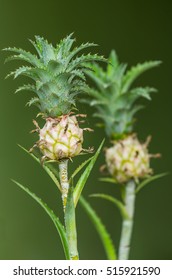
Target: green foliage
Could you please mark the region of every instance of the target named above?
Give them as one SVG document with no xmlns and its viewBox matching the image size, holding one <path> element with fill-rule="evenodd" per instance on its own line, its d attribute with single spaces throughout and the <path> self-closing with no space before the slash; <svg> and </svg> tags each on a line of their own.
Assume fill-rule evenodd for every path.
<svg viewBox="0 0 172 280">
<path fill-rule="evenodd" d="M 104 199 L 109 201 L 113 203 L 119 210 L 123 219 L 127 219 L 129 218 L 128 215 L 127 210 L 126 212 L 125 206 L 122 202 L 115 198 L 110 195 L 105 194 L 101 193 L 102 194 L 93 194 L 89 196 L 92 197 L 96 197 Z"/>
<path fill-rule="evenodd" d="M 71 176 L 69 180 L 69 184 L 74 178 L 83 168 L 85 166 L 94 158 L 92 157 L 89 158 L 78 166 L 75 170 Z"/>
<path fill-rule="evenodd" d="M 136 193 L 138 193 L 142 188 L 143 190 L 143 186 L 144 187 L 151 182 L 163 177 L 167 175 L 168 175 L 167 171 L 166 173 L 162 173 L 152 176 L 151 176 L 144 180 L 138 185 L 136 189 Z"/>
<path fill-rule="evenodd" d="M 99 181 L 106 182 L 114 184 L 118 183 L 114 178 L 108 177 L 103 177 L 105 178 L 101 177 L 103 178 L 99 178 Z"/>
<path fill-rule="evenodd" d="M 75 208 L 77 204 L 83 189 L 89 176 L 92 169 L 96 161 L 98 156 L 100 153 L 102 147 L 104 143 L 104 140 L 103 140 L 94 156 L 92 158 L 90 162 L 80 177 L 77 183 L 76 184 L 74 191 L 74 202 Z"/>
<path fill-rule="evenodd" d="M 127 92 L 130 88 L 132 84 L 137 78 L 139 76 L 146 71 L 153 68 L 154 67 L 158 66 L 161 62 L 159 61 L 151 61 L 140 64 L 137 64 L 137 65 L 133 67 L 129 70 L 127 72 L 123 78 L 122 85 L 122 91 L 123 93 L 127 93 Z"/>
<path fill-rule="evenodd" d="M 101 220 L 96 213 L 89 203 L 87 202 L 83 196 L 80 196 L 80 200 L 79 201 L 89 217 L 93 224 L 101 240 L 105 251 L 108 259 L 111 260 L 116 260 L 117 258 L 115 247 L 114 248 L 113 242 L 110 236 Z"/>
<path fill-rule="evenodd" d="M 28 194 L 42 207 L 49 216 L 50 218 L 53 222 L 58 232 L 62 243 L 66 258 L 67 259 L 69 260 L 70 258 L 69 252 L 68 243 L 65 230 L 59 219 L 49 207 L 38 197 L 33 193 L 26 187 L 14 180 L 12 180 L 12 181 Z"/>
<path fill-rule="evenodd" d="M 45 162 L 44 163 L 42 166 L 43 168 L 50 177 L 52 180 L 56 185 L 59 189 L 61 192 L 61 187 L 59 181 L 58 182 L 58 177 L 59 177 L 57 173 L 54 172 L 54 169 L 49 163 Z M 19 145 L 18 146 L 29 155 L 37 162 L 40 164 L 41 164 L 41 159 L 40 159 L 32 153 L 30 153 L 27 149 L 26 150 L 23 146 Z"/>
<path fill-rule="evenodd" d="M 75 212 L 75 208 L 79 199 L 81 203 L 88 215 L 92 221 L 100 237 L 106 252 L 108 259 L 116 259 L 116 254 L 114 246 L 112 241 L 106 229 L 102 223 L 100 219 L 95 212 L 87 202 L 81 196 L 82 191 L 85 185 L 91 171 L 94 165 L 103 145 L 104 141 L 103 140 L 94 156 L 93 156 L 82 163 L 73 173 L 70 178 L 70 185 L 73 185 L 73 180 L 76 175 L 88 164 L 85 170 L 79 178 L 74 190 L 73 191 L 73 186 L 70 186 L 67 199 L 67 203 L 65 213 L 65 219 L 66 233 L 65 237 L 67 240 L 68 247 L 67 247 L 68 251 L 67 259 L 78 259 L 78 256 L 76 240 L 76 235 Z M 58 171 L 54 166 L 49 164 L 45 162 L 42 166 L 43 168 L 51 178 L 56 185 L 61 189 L 58 179 L 59 176 Z M 40 159 L 36 155 L 31 153 L 21 146 L 18 146 L 29 155 L 37 162 L 41 164 Z M 34 199 L 36 196 L 22 186 L 25 191 L 27 191 Z M 38 198 L 38 202 L 44 207 L 44 203 Z M 21 187 L 21 185 L 18 182 L 17 184 Z M 48 211 L 49 208 L 46 208 L 46 211 Z"/>
<path fill-rule="evenodd" d="M 87 65 L 94 71 L 88 72 L 87 73 L 89 77 L 93 80 L 96 86 L 96 89 L 90 89 L 90 99 L 82 99 L 81 101 L 89 104 L 95 107 L 96 111 L 94 116 L 101 119 L 105 128 L 106 133 L 108 137 L 116 139 L 121 138 L 126 134 L 131 133 L 133 129 L 134 119 L 135 113 L 144 107 L 135 102 L 141 97 L 145 98 L 150 100 L 150 94 L 156 91 L 156 89 L 148 87 L 132 87 L 133 83 L 141 74 L 150 69 L 159 65 L 161 61 L 151 61 L 139 64 L 126 71 L 127 65 L 119 63 L 117 56 L 114 50 L 110 53 L 109 62 L 106 71 L 102 68 L 96 63 Z"/>
<path fill-rule="evenodd" d="M 78 180 L 75 187 L 73 195 L 74 197 L 74 202 L 75 208 L 77 204 L 80 196 L 85 185 L 92 169 L 93 168 L 99 154 L 104 143 L 104 140 L 103 140 L 94 156 L 91 157 L 85 161 L 74 171 L 69 180 L 69 183 L 71 183 L 76 175 L 88 164 L 88 165 Z M 43 168 L 46 172 L 48 174 L 59 189 L 61 192 L 61 187 L 59 181 L 58 182 L 59 175 L 58 170 L 48 163 L 46 161 L 42 166 Z M 41 164 L 41 160 L 35 155 L 32 153 L 31 153 L 26 149 L 20 145 L 18 146 L 23 150 L 29 155 L 37 162 L 40 164 Z"/>
<path fill-rule="evenodd" d="M 85 81 L 85 69 L 89 70 L 84 64 L 88 62 L 99 61 L 106 61 L 103 57 L 96 54 L 78 55 L 79 52 L 90 47 L 97 46 L 93 43 L 86 43 L 78 47 L 72 48 L 75 39 L 72 38 L 72 34 L 71 34 L 63 39 L 55 47 L 46 40 L 39 36 L 35 36 L 35 41 L 31 41 L 31 42 L 36 50 L 37 54 L 32 54 L 24 50 L 13 47 L 4 49 L 6 51 L 16 53 L 5 60 L 7 61 L 16 60 L 21 60 L 32 65 L 30 66 L 23 66 L 10 73 L 7 77 L 12 76 L 15 78 L 22 75 L 31 78 L 34 82 L 33 84 L 20 87 L 16 92 L 27 90 L 34 92 L 38 98 L 31 99 L 28 103 L 29 105 L 36 105 L 45 116 L 56 117 L 64 114 L 68 114 L 75 105 L 75 100 L 79 93 L 88 92 L 88 87 Z"/>
</svg>

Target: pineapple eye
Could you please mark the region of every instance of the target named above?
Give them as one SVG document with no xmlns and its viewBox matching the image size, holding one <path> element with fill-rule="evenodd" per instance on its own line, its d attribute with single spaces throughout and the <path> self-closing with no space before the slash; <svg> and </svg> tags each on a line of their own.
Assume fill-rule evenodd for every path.
<svg viewBox="0 0 172 280">
<path fill-rule="evenodd" d="M 139 151 L 137 149 L 135 152 L 135 158 L 137 158 L 139 154 Z"/>
<path fill-rule="evenodd" d="M 65 134 L 68 128 L 68 124 L 67 123 L 64 129 L 64 134 Z"/>
</svg>

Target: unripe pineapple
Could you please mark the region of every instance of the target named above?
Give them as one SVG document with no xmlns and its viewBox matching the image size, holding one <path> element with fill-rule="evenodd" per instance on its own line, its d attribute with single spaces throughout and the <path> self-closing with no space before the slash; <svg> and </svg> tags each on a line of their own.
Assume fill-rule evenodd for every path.
<svg viewBox="0 0 172 280">
<path fill-rule="evenodd" d="M 77 155 L 82 151 L 83 135 L 83 129 L 79 128 L 77 120 L 75 116 L 63 115 L 65 116 L 63 116 L 59 118 L 48 118 L 44 126 L 39 132 L 40 140 L 38 143 L 39 147 L 44 155 L 46 157 L 53 160 L 59 160 L 63 158 L 71 158 Z"/>
<path fill-rule="evenodd" d="M 151 174 L 152 170 L 150 168 L 150 156 L 147 149 L 147 144 L 141 144 L 138 140 L 135 135 L 129 135 L 129 136 L 122 140 L 115 142 L 113 146 L 106 150 L 105 156 L 106 158 L 107 167 L 109 172 L 115 179 L 118 183 L 124 183 L 132 179 L 139 180 L 137 179 L 143 178 L 147 175 Z"/>
<path fill-rule="evenodd" d="M 70 115 L 72 110 L 76 109 L 75 103 L 78 95 L 84 92 L 88 92 L 89 87 L 87 86 L 85 76 L 85 70 L 89 71 L 88 67 L 84 66 L 86 62 L 99 61 L 107 61 L 101 56 L 89 54 L 78 56 L 78 53 L 84 49 L 96 45 L 92 43 L 86 43 L 72 49 L 72 45 L 76 39 L 72 39 L 72 34 L 62 40 L 54 47 L 44 39 L 38 36 L 35 36 L 35 42 L 31 41 L 37 52 L 37 55 L 31 53 L 21 49 L 13 48 L 7 48 L 6 51 L 11 51 L 17 54 L 8 58 L 7 61 L 16 59 L 19 60 L 23 60 L 32 66 L 23 66 L 8 75 L 16 78 L 21 75 L 27 76 L 33 80 L 34 84 L 25 85 L 19 88 L 16 92 L 24 90 L 31 91 L 37 95 L 28 102 L 28 105 L 36 105 L 46 121 L 45 125 L 41 130 L 37 127 L 40 139 L 38 145 L 43 155 L 50 159 L 58 159 L 69 158 L 79 154 L 82 149 L 83 135 L 83 130 L 79 128 L 78 123 L 75 117 Z"/>
<path fill-rule="evenodd" d="M 137 77 L 147 70 L 159 65 L 160 61 L 151 61 L 139 64 L 126 71 L 127 65 L 119 63 L 116 53 L 112 51 L 109 58 L 109 63 L 106 70 L 105 70 L 95 63 L 88 66 L 92 67 L 93 71 L 87 73 L 96 85 L 96 89 L 94 88 L 90 89 L 90 99 L 83 99 L 82 101 L 90 104 L 95 107 L 96 112 L 94 116 L 104 121 L 98 125 L 104 126 L 107 136 L 115 142 L 114 146 L 106 150 L 106 161 L 109 172 L 119 183 L 127 182 L 132 178 L 136 179 L 145 177 L 147 175 L 151 172 L 149 165 L 150 158 L 146 146 L 139 143 L 136 137 L 130 136 L 133 132 L 133 127 L 135 120 L 135 113 L 143 107 L 136 102 L 141 97 L 151 100 L 150 93 L 156 91 L 156 89 L 148 87 L 140 87 L 132 88 L 133 83 Z"/>
</svg>

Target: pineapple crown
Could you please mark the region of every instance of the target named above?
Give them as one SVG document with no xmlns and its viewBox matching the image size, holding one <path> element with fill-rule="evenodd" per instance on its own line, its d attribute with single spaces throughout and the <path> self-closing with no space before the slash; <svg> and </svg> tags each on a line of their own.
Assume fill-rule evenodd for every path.
<svg viewBox="0 0 172 280">
<path fill-rule="evenodd" d="M 22 60 L 30 64 L 30 66 L 23 66 L 10 73 L 7 77 L 12 76 L 16 78 L 21 75 L 26 76 L 32 79 L 35 83 L 21 86 L 15 91 L 17 92 L 25 90 L 34 92 L 37 95 L 28 102 L 28 105 L 36 105 L 43 114 L 47 117 L 57 117 L 61 115 L 68 114 L 72 109 L 76 108 L 75 101 L 79 93 L 88 92 L 88 88 L 85 77 L 85 70 L 90 71 L 90 69 L 84 65 L 86 62 L 101 61 L 107 61 L 104 57 L 96 54 L 78 55 L 79 52 L 89 47 L 98 46 L 93 43 L 88 43 L 82 44 L 78 47 L 72 48 L 75 39 L 71 38 L 73 34 L 71 34 L 63 39 L 55 47 L 46 40 L 39 36 L 35 36 L 35 41 L 30 40 L 30 41 L 36 50 L 37 54 L 33 54 L 22 49 L 15 48 L 7 48 L 3 50 L 17 53 L 7 58 L 6 61 L 17 60 Z"/>
<path fill-rule="evenodd" d="M 82 99 L 81 101 L 95 107 L 96 111 L 93 116 L 102 119 L 103 123 L 98 124 L 105 127 L 106 134 L 113 139 L 117 139 L 125 137 L 125 135 L 131 133 L 133 129 L 134 117 L 137 111 L 138 111 L 145 106 L 136 104 L 137 98 L 143 97 L 149 100 L 151 99 L 150 94 L 151 93 L 156 91 L 156 89 L 151 87 L 138 87 L 132 88 L 133 83 L 139 75 L 151 68 L 158 66 L 162 62 L 158 61 L 151 61 L 140 64 L 138 64 L 127 71 L 126 72 L 127 64 L 120 64 L 117 57 L 116 52 L 112 50 L 109 57 L 109 63 L 105 72 L 96 62 L 88 67 L 92 67 L 93 71 L 87 73 L 96 85 L 97 89 L 90 88 L 89 94 L 90 98 L 88 99 Z"/>
</svg>

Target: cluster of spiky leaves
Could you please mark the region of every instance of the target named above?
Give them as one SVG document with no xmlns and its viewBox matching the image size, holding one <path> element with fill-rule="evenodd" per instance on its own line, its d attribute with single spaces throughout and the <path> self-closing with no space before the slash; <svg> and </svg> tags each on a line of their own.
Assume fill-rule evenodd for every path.
<svg viewBox="0 0 172 280">
<path fill-rule="evenodd" d="M 132 87 L 133 83 L 139 75 L 148 70 L 159 65 L 161 61 L 151 61 L 139 64 L 126 71 L 127 64 L 120 64 L 118 60 L 117 56 L 114 50 L 111 51 L 109 59 L 109 63 L 106 70 L 102 69 L 97 63 L 93 63 L 92 67 L 94 71 L 88 73 L 91 79 L 95 82 L 97 89 L 91 88 L 90 93 L 91 101 L 87 99 L 83 99 L 82 101 L 90 104 L 95 107 L 97 112 L 93 115 L 101 119 L 102 119 L 104 128 L 108 137 L 115 139 L 122 138 L 127 134 L 131 133 L 133 129 L 134 117 L 137 111 L 141 109 L 144 106 L 136 104 L 137 98 L 143 97 L 149 100 L 151 99 L 150 94 L 151 93 L 156 91 L 156 89 L 151 87 Z"/>
<path fill-rule="evenodd" d="M 83 64 L 87 62 L 99 61 L 106 61 L 103 57 L 96 54 L 78 55 L 79 52 L 89 47 L 96 46 L 94 43 L 88 43 L 82 44 L 78 47 L 72 48 L 75 39 L 72 38 L 72 34 L 71 34 L 63 39 L 55 47 L 46 40 L 39 36 L 35 36 L 35 41 L 31 41 L 36 50 L 37 54 L 33 54 L 22 49 L 15 48 L 7 48 L 4 50 L 16 53 L 5 60 L 7 61 L 14 60 L 22 60 L 30 64 L 30 66 L 23 66 L 10 73 L 7 77 L 12 75 L 15 78 L 22 75 L 26 76 L 32 79 L 35 83 L 22 86 L 18 88 L 16 92 L 27 90 L 34 92 L 37 95 L 28 102 L 28 105 L 36 105 L 45 116 L 56 117 L 69 113 L 75 106 L 76 95 L 88 91 L 88 87 L 85 81 L 85 69 L 87 69 Z"/>
</svg>

